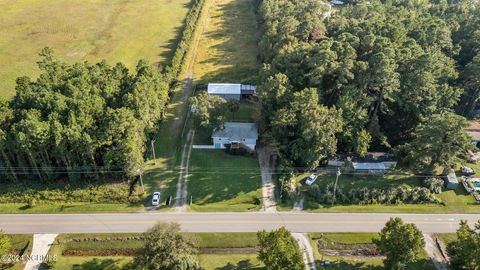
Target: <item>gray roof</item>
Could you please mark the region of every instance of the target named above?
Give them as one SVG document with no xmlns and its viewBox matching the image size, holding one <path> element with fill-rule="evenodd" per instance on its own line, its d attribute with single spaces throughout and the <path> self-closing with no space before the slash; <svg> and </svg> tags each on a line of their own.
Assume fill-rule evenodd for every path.
<svg viewBox="0 0 480 270">
<path fill-rule="evenodd" d="M 258 139 L 258 131 L 257 127 L 255 123 L 247 123 L 229 122 L 224 123 L 224 129 L 217 130 L 213 133 L 212 137 L 216 137 L 227 138 L 232 141 L 240 141 L 243 139 Z"/>
<path fill-rule="evenodd" d="M 361 163 L 353 162 L 352 164 L 355 170 L 386 170 L 385 164 L 381 162 L 377 163 Z"/>
<path fill-rule="evenodd" d="M 241 94 L 241 84 L 221 83 L 209 83 L 208 86 L 208 94 L 218 95 L 231 94 Z"/>
</svg>

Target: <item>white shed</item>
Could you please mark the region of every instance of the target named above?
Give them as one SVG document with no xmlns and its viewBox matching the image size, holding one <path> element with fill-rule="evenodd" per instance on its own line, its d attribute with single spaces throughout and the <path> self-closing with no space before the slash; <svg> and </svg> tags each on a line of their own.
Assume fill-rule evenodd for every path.
<svg viewBox="0 0 480 270">
<path fill-rule="evenodd" d="M 214 95 L 219 96 L 227 100 L 229 99 L 240 100 L 241 98 L 241 84 L 219 83 L 209 83 L 208 86 L 208 90 L 207 90 L 209 95 Z"/>
<path fill-rule="evenodd" d="M 220 149 L 225 148 L 225 145 L 238 144 L 242 145 L 252 151 L 255 151 L 256 143 L 258 139 L 258 131 L 257 127 L 255 123 L 244 123 L 232 122 L 228 122 L 224 124 L 224 128 L 216 130 L 212 135 L 212 137 L 215 149 Z"/>
</svg>

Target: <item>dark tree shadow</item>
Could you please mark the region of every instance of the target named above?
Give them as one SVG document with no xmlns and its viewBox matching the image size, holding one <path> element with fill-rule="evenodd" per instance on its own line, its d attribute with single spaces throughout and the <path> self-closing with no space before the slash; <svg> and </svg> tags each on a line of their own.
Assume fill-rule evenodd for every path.
<svg viewBox="0 0 480 270">
<path fill-rule="evenodd" d="M 215 270 L 253 270 L 258 269 L 256 270 L 264 269 L 260 267 L 257 267 L 250 262 L 250 260 L 241 260 L 243 261 L 239 261 L 235 266 L 235 264 L 229 263 L 226 265 L 222 267 L 215 268 Z"/>
</svg>

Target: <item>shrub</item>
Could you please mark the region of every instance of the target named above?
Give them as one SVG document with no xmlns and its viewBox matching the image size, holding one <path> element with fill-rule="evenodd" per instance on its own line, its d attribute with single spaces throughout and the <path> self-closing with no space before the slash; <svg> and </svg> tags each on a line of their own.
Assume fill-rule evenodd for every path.
<svg viewBox="0 0 480 270">
<path fill-rule="evenodd" d="M 437 194 L 441 193 L 444 186 L 444 182 L 442 179 L 436 178 L 429 178 L 425 180 L 424 181 L 424 186 L 429 189 L 431 193 Z"/>
<path fill-rule="evenodd" d="M 348 193 L 344 193 L 342 187 L 337 187 L 335 198 L 335 202 L 342 204 L 388 204 L 411 203 L 415 204 L 426 203 L 442 203 L 435 195 L 427 189 L 422 187 L 409 188 L 411 187 L 398 186 L 400 187 L 391 188 L 384 190 L 375 188 L 371 189 L 365 188 L 367 187 L 350 189 Z M 316 202 L 322 204 L 331 204 L 333 201 L 333 185 L 329 184 L 322 189 L 316 184 L 311 185 L 308 189 L 306 194 Z"/>
</svg>

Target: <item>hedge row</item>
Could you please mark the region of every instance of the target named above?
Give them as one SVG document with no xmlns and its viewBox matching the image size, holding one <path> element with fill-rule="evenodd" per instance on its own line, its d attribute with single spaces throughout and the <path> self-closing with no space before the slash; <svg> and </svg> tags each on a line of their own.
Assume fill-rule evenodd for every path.
<svg viewBox="0 0 480 270">
<path fill-rule="evenodd" d="M 422 187 L 414 187 L 414 188 L 403 186 L 393 188 L 385 189 L 354 188 L 345 193 L 341 188 L 337 188 L 335 197 L 335 201 L 340 204 L 400 204 L 404 203 L 413 204 L 438 204 L 442 203 L 429 189 Z M 308 188 L 308 195 L 318 203 L 325 204 L 330 204 L 333 200 L 333 185 L 329 184 L 324 189 L 315 184 Z"/>
<path fill-rule="evenodd" d="M 0 192 L 0 203 L 27 203 L 32 206 L 41 203 L 65 203 L 80 202 L 103 203 L 137 203 L 141 198 L 141 194 L 137 192 L 130 195 L 129 185 L 125 183 L 109 184 L 91 185 L 87 185 L 83 187 L 73 187 L 69 185 L 65 185 L 64 187 L 55 187 L 33 188 L 17 185 L 2 186 L 2 190 Z"/>
<path fill-rule="evenodd" d="M 177 78 L 181 70 L 184 59 L 186 55 L 190 48 L 194 33 L 204 4 L 206 0 L 194 0 L 193 5 L 186 17 L 185 22 L 185 27 L 178 45 L 175 51 L 170 65 L 166 69 L 166 76 L 172 83 Z"/>
</svg>

